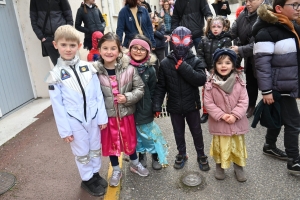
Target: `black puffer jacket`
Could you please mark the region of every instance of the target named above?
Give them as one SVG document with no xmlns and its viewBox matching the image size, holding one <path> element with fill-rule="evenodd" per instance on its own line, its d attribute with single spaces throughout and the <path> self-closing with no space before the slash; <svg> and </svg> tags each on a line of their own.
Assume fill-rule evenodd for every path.
<svg viewBox="0 0 300 200">
<path fill-rule="evenodd" d="M 246 7 L 245 8 L 240 14 L 236 21 L 232 24 L 230 31 L 229 31 L 233 39 L 239 38 L 241 43 L 241 46 L 239 46 L 239 54 L 245 61 L 245 69 L 246 71 L 248 60 L 249 58 L 253 67 L 254 65 L 253 54 L 253 50 L 254 38 L 252 35 L 252 27 L 255 22 L 257 18 L 257 13 L 256 11 L 252 13 L 249 16 L 248 11 Z"/>
<path fill-rule="evenodd" d="M 79 31 L 85 33 L 84 46 L 84 47 L 89 49 L 89 51 L 92 47 L 92 36 L 93 32 L 98 31 L 104 33 L 104 31 L 106 24 L 104 19 L 99 9 L 99 8 L 92 4 L 92 8 L 82 3 L 80 7 L 77 11 L 75 23 L 75 28 Z M 84 7 L 86 7 L 87 13 L 84 12 Z M 82 25 L 82 21 L 84 25 L 83 27 Z"/>
<path fill-rule="evenodd" d="M 207 35 L 207 37 L 204 37 L 200 42 L 197 51 L 197 55 L 205 68 L 209 71 L 210 70 L 213 68 L 213 63 L 212 56 L 216 49 L 219 48 L 227 48 L 231 46 L 232 46 L 231 37 L 231 35 L 227 32 L 223 32 L 219 35 L 215 36 L 210 30 Z"/>
<path fill-rule="evenodd" d="M 203 36 L 204 18 L 205 17 L 206 18 L 210 16 L 213 16 L 206 0 L 178 0 L 175 2 L 171 25 L 171 29 L 172 31 L 179 26 L 184 26 L 191 30 L 193 38 L 198 38 L 202 36 Z"/>
<path fill-rule="evenodd" d="M 54 33 L 59 26 L 68 24 L 72 26 L 73 26 L 73 20 L 71 8 L 69 4 L 68 0 L 59 0 L 51 1 L 49 18 L 48 19 L 45 27 L 45 31 L 43 35 L 42 31 L 45 20 L 46 15 L 49 7 L 49 1 L 47 0 L 31 0 L 30 3 L 30 15 L 31 23 L 33 30 L 38 38 L 41 40 L 45 37 L 47 36 L 54 35 Z"/>
<path fill-rule="evenodd" d="M 168 97 L 167 100 L 167 111 L 170 113 L 184 114 L 195 110 L 199 110 L 201 107 L 199 91 L 199 86 L 203 86 L 206 81 L 206 75 L 203 68 L 200 60 L 194 55 L 192 51 L 189 52 L 184 60 L 177 70 L 175 69 L 176 62 L 171 52 L 167 57 L 162 60 L 158 76 L 158 81 L 156 85 L 154 98 L 153 99 L 153 112 L 161 112 L 162 108 L 162 105 L 166 92 Z"/>
</svg>

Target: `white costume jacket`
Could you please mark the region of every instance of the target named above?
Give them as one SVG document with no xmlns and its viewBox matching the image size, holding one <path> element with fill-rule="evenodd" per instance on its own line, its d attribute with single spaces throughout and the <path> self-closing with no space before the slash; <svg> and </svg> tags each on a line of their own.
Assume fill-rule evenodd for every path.
<svg viewBox="0 0 300 200">
<path fill-rule="evenodd" d="M 100 84 L 94 68 L 91 63 L 79 60 L 78 55 L 71 61 L 65 61 L 59 58 L 56 66 L 50 71 L 50 75 L 47 79 L 47 83 L 49 84 L 49 92 L 52 104 L 54 114 L 59 134 L 60 134 L 61 139 L 74 134 L 71 132 L 77 131 L 82 128 L 70 121 L 70 118 L 74 118 L 85 127 L 88 126 L 97 127 L 100 125 L 106 124 L 108 120 Z"/>
</svg>

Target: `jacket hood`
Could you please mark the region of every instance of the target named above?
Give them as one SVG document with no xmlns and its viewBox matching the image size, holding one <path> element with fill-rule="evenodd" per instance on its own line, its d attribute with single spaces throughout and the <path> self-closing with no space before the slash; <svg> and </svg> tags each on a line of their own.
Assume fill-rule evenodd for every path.
<svg viewBox="0 0 300 200">
<path fill-rule="evenodd" d="M 100 40 L 103 36 L 103 33 L 102 33 L 99 31 L 95 31 L 92 35 L 92 45 L 94 49 L 97 49 L 98 45 L 99 38 Z"/>
<path fill-rule="evenodd" d="M 125 68 L 129 65 L 130 61 L 130 57 L 125 54 L 124 53 L 121 59 L 117 64 L 117 66 L 116 68 L 122 69 L 120 68 Z M 103 63 L 99 61 L 97 61 L 93 63 L 94 68 L 101 74 L 107 73 L 106 72 L 106 71 Z"/>
<path fill-rule="evenodd" d="M 258 31 L 264 27 L 268 26 L 268 24 L 274 24 L 279 23 L 278 17 L 274 14 L 274 10 L 273 9 L 270 5 L 264 4 L 258 7 L 260 8 L 257 9 L 257 13 L 258 17 L 257 20 L 253 26 L 252 32 L 254 36 L 255 35 L 256 35 Z M 299 26 L 300 24 L 300 19 L 297 19 L 296 22 Z"/>
</svg>

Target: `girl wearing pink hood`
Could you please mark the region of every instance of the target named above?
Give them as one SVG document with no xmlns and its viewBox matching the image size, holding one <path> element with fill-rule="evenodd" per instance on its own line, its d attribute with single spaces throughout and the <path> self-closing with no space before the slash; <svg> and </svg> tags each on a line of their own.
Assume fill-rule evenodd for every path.
<svg viewBox="0 0 300 200">
<path fill-rule="evenodd" d="M 243 168 L 246 164 L 247 152 L 246 150 L 244 134 L 249 131 L 249 127 L 248 120 L 246 116 L 246 112 L 248 107 L 248 96 L 246 88 L 246 85 L 239 75 L 235 67 L 237 55 L 233 50 L 224 48 L 226 49 L 217 49 L 213 55 L 213 63 L 214 73 L 209 79 L 205 86 L 204 101 L 205 106 L 209 114 L 208 123 L 209 131 L 213 136 L 210 150 L 210 154 L 216 162 L 216 167 L 215 178 L 219 180 L 225 179 L 224 169 L 229 168 L 232 161 L 237 180 L 240 182 L 244 182 L 247 180 L 244 173 Z"/>
</svg>

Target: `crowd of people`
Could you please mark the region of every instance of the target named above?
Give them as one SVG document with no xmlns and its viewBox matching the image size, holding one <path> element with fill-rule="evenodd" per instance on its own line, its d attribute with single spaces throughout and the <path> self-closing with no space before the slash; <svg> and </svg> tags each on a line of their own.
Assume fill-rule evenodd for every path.
<svg viewBox="0 0 300 200">
<path fill-rule="evenodd" d="M 130 171 L 141 176 L 148 176 L 147 161 L 147 153 L 151 155 L 153 170 L 160 170 L 167 166 L 168 145 L 159 126 L 155 123 L 154 118 L 161 116 L 163 101 L 167 99 L 166 107 L 170 117 L 178 152 L 173 165 L 174 169 L 182 169 L 188 158 L 185 139 L 185 120 L 188 125 L 194 142 L 199 170 L 209 171 L 211 167 L 205 152 L 201 124 L 208 122 L 208 128 L 212 138 L 209 154 L 215 162 L 215 178 L 219 180 L 225 179 L 225 169 L 233 165 L 237 181 L 244 183 L 247 179 L 244 169 L 247 157 L 246 143 L 244 135 L 249 132 L 249 118 L 254 115 L 258 120 L 271 121 L 263 124 L 267 129 L 262 153 L 287 161 L 287 170 L 293 174 L 300 174 L 299 138 L 300 124 L 300 116 L 296 101 L 300 96 L 299 66 L 300 28 L 300 0 L 273 0 L 272 4 L 262 0 L 246 0 L 243 7 L 238 8 L 237 18 L 231 26 L 227 16 L 231 14 L 229 2 L 222 0 L 216 0 L 212 5 L 217 16 L 213 16 L 207 1 L 191 0 L 160 0 L 161 11 L 153 10 L 145 0 L 126 0 L 124 6 L 119 13 L 116 34 L 111 32 L 104 34 L 105 22 L 94 0 L 84 0 L 77 11 L 74 29 L 70 6 L 67 0 L 58 2 L 30 0 L 30 16 L 33 29 L 45 48 L 45 56 L 49 56 L 55 66 L 47 79 L 50 97 L 59 135 L 66 142 L 70 144 L 82 181 L 80 186 L 92 195 L 99 196 L 104 195 L 108 185 L 114 187 L 119 185 L 122 175 L 118 157 L 124 152 L 130 159 Z M 98 174 L 101 164 L 100 154 L 109 157 L 113 170 L 109 183 Z M 82 45 L 78 31 L 85 33 L 83 47 L 89 50 L 87 61 L 81 60 L 76 54 Z M 262 103 L 266 109 L 262 111 L 267 119 L 260 119 L 259 111 L 254 113 L 259 89 L 262 94 Z M 284 126 L 284 141 L 285 151 L 278 149 L 276 143 L 282 126 Z M 240 69 L 242 58 L 244 62 L 245 79 Z M 280 105 L 280 113 L 271 112 Z M 201 97 L 198 89 L 203 86 Z M 196 56 L 192 50 L 193 46 L 196 50 Z M 203 108 L 202 117 L 199 113 Z M 275 126 L 274 119 L 279 125 Z"/>
</svg>

